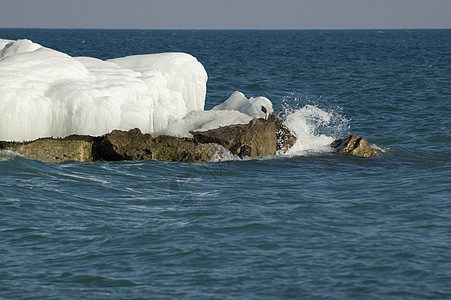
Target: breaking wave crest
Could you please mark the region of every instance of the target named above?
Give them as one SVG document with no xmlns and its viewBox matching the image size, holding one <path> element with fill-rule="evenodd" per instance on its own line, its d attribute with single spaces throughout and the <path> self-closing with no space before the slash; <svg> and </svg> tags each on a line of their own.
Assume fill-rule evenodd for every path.
<svg viewBox="0 0 451 300">
<path fill-rule="evenodd" d="M 294 93 L 283 98 L 281 117 L 285 119 L 285 123 L 290 130 L 296 134 L 297 140 L 294 146 L 288 151 L 287 155 L 292 156 L 305 155 L 330 151 L 330 145 L 335 139 L 345 137 L 349 132 L 349 121 L 342 113 L 340 107 L 325 108 L 320 106 L 318 102 L 306 96 Z"/>
</svg>

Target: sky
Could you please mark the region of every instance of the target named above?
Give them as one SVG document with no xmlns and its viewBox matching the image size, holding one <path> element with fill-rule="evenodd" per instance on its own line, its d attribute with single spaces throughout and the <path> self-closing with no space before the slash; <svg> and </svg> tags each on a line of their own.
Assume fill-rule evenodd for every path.
<svg viewBox="0 0 451 300">
<path fill-rule="evenodd" d="M 84 28 L 107 29 L 402 29 L 425 28 L 451 28 L 451 0 L 0 0 L 0 28 Z"/>
</svg>

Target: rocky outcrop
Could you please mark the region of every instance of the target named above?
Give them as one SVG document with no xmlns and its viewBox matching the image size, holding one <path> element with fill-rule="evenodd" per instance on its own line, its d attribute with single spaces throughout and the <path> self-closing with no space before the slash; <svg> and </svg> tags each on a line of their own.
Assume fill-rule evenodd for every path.
<svg viewBox="0 0 451 300">
<path fill-rule="evenodd" d="M 233 154 L 241 158 L 247 157 L 256 158 L 271 155 L 288 150 L 294 143 L 296 138 L 283 123 L 283 121 L 274 115 L 270 115 L 267 119 L 253 119 L 250 123 L 243 125 L 232 125 L 201 132 L 192 132 L 194 138 L 180 138 L 164 135 L 153 138 L 151 134 L 144 134 L 138 128 L 127 131 L 115 130 L 110 133 L 100 137 L 74 135 L 64 138 L 43 138 L 33 141 L 23 143 L 7 142 L 0 142 L 0 149 L 6 149 L 11 150 L 27 158 L 50 162 L 75 161 L 85 162 L 94 161 L 141 160 L 158 160 L 176 162 L 180 161 L 191 162 L 208 162 L 220 160 Z"/>
<path fill-rule="evenodd" d="M 366 157 L 377 157 L 378 153 L 370 146 L 366 139 L 363 138 L 356 135 L 350 135 L 346 138 L 342 139 L 338 139 L 331 143 L 331 148 L 336 152 L 344 154 L 349 154 L 357 156 Z"/>
<path fill-rule="evenodd" d="M 261 118 L 259 119 L 254 118 L 250 123 L 244 125 L 240 124 L 221 127 L 207 131 L 195 132 L 189 132 L 193 135 L 195 143 L 215 143 L 221 145 L 230 151 L 235 155 L 241 158 L 247 157 L 254 158 L 261 157 L 278 153 L 285 152 L 295 143 L 296 138 L 292 132 L 284 125 L 282 120 L 273 114 L 266 119 Z"/>
<path fill-rule="evenodd" d="M 217 157 L 219 150 L 214 145 L 208 144 L 196 144 L 193 140 L 178 138 L 170 136 L 161 136 L 154 138 L 149 134 L 144 134 L 138 129 L 134 129 L 129 131 L 124 131 L 116 130 L 100 138 L 98 142 L 94 144 L 93 156 L 94 160 L 104 160 L 108 161 L 127 160 L 157 160 L 177 162 L 177 161 L 196 162 L 205 162 L 214 161 Z"/>
<path fill-rule="evenodd" d="M 266 119 L 253 119 L 250 123 L 225 126 L 206 131 L 192 131 L 193 138 L 180 138 L 164 135 L 153 138 L 151 134 L 144 134 L 138 128 L 127 131 L 115 130 L 103 136 L 97 137 L 74 135 L 64 138 L 43 138 L 33 141 L 23 143 L 11 142 L 0 142 L 0 150 L 11 150 L 26 158 L 50 162 L 76 161 L 85 162 L 95 161 L 142 160 L 158 160 L 176 162 L 210 162 L 220 160 L 233 154 L 241 158 L 255 158 L 287 152 L 296 142 L 296 136 L 284 125 L 282 120 L 272 114 Z M 335 152 L 365 157 L 374 157 L 378 156 L 365 139 L 356 135 L 351 135 L 346 138 L 334 141 L 331 146 Z"/>
<path fill-rule="evenodd" d="M 93 161 L 93 154 L 92 150 L 96 139 L 92 137 L 88 136 L 73 135 L 65 138 L 43 138 L 28 142 L 21 143 L 11 142 L 0 142 L 0 149 L 11 150 L 26 158 L 50 162 L 75 161 L 86 162 Z"/>
<path fill-rule="evenodd" d="M 276 129 L 276 149 L 278 154 L 283 154 L 287 152 L 296 142 L 297 138 L 294 134 L 284 123 L 282 119 L 273 114 L 267 119 L 271 121 L 274 119 L 274 121 Z"/>
<path fill-rule="evenodd" d="M 195 143 L 215 143 L 221 145 L 233 153 L 241 158 L 248 157 L 259 157 L 276 154 L 276 130 L 274 122 L 268 122 L 264 119 L 253 119 L 250 123 L 243 125 L 240 124 L 222 127 L 206 131 L 196 132 L 191 132 L 193 135 Z"/>
</svg>

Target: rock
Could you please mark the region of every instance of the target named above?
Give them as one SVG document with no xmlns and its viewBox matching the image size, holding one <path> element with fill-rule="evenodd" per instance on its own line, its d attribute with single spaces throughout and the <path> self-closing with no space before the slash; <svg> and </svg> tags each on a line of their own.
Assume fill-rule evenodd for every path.
<svg viewBox="0 0 451 300">
<path fill-rule="evenodd" d="M 278 117 L 274 114 L 271 114 L 267 120 L 275 122 L 276 132 L 276 150 L 278 154 L 283 154 L 287 152 L 296 142 L 297 139 L 294 133 L 284 124 L 283 120 Z"/>
<path fill-rule="evenodd" d="M 72 161 L 89 162 L 93 160 L 92 155 L 92 151 L 95 140 L 93 137 L 87 136 L 74 135 L 64 138 L 41 138 L 33 141 L 21 143 L 11 142 L 4 142 L 0 145 L 0 149 L 7 149 L 18 153 L 26 158 L 38 160 L 46 162 L 55 162 Z"/>
<path fill-rule="evenodd" d="M 217 161 L 221 159 L 224 155 L 223 153 L 225 149 L 218 147 L 214 144 L 197 143 L 190 139 L 184 139 L 165 135 L 155 138 L 154 150 L 153 160 L 175 161 L 192 162 L 197 163 Z"/>
<path fill-rule="evenodd" d="M 115 130 L 105 135 L 100 137 L 94 148 L 93 155 L 94 160 L 116 161 L 125 160 L 137 160 L 152 159 L 152 151 L 151 151 L 153 142 L 151 134 L 144 134 L 138 129 L 133 129 L 128 131 Z"/>
<path fill-rule="evenodd" d="M 338 139 L 331 143 L 331 146 L 334 151 L 345 154 L 349 154 L 357 156 L 366 157 L 377 157 L 378 153 L 370 146 L 366 139 L 363 138 L 356 135 L 350 135 L 346 138 L 342 139 Z"/>
<path fill-rule="evenodd" d="M 143 134 L 138 128 L 127 131 L 115 130 L 108 134 L 98 137 L 74 135 L 64 138 L 42 138 L 34 141 L 22 143 L 10 142 L 0 142 L 0 149 L 12 150 L 26 158 L 49 162 L 76 161 L 84 162 L 97 161 L 140 160 L 154 160 L 194 162 L 210 162 L 220 160 L 233 154 L 241 158 L 248 157 L 254 158 L 286 152 L 295 142 L 296 138 L 284 124 L 281 119 L 272 114 L 266 119 L 253 119 L 250 123 L 243 125 L 231 125 L 201 132 L 192 132 L 194 139 L 180 138 L 164 135 L 153 138 L 151 134 Z"/>
<path fill-rule="evenodd" d="M 144 134 L 138 129 L 133 129 L 129 131 L 124 131 L 116 130 L 100 138 L 99 142 L 95 145 L 94 156 L 94 160 L 104 160 L 108 161 L 125 160 L 160 160 L 167 161 L 206 162 L 214 161 L 218 156 L 218 151 L 215 146 L 208 144 L 196 144 L 193 140 L 180 138 L 169 136 L 161 136 L 154 138 L 149 134 Z"/>
<path fill-rule="evenodd" d="M 221 127 L 205 131 L 189 132 L 193 134 L 195 143 L 215 143 L 221 145 L 233 153 L 241 158 L 248 157 L 253 158 L 276 154 L 276 130 L 274 122 L 270 122 L 264 119 L 258 119 L 254 118 L 250 123 L 244 125 L 239 124 Z"/>
<path fill-rule="evenodd" d="M 247 157 L 256 158 L 279 153 L 284 153 L 293 146 L 296 141 L 295 135 L 284 125 L 283 121 L 274 114 L 270 114 L 266 120 L 262 118 L 258 119 L 254 118 L 250 123 L 243 125 L 233 125 L 221 127 L 206 131 L 189 132 L 193 135 L 195 143 L 215 143 L 221 145 L 233 153 L 241 158 Z"/>
</svg>

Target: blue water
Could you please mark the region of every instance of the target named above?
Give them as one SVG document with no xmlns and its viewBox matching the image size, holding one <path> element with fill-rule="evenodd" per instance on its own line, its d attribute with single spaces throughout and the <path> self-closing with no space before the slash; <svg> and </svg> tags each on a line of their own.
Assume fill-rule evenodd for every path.
<svg viewBox="0 0 451 300">
<path fill-rule="evenodd" d="M 308 105 L 343 116 L 348 122 L 318 129 L 317 134 L 345 135 L 350 132 L 365 136 L 378 151 L 381 157 L 368 159 L 324 153 L 200 164 L 155 162 L 73 163 L 51 164 L 3 155 L 0 165 L 0 299 L 152 299 L 156 298 L 257 299 L 451 299 L 451 30 L 317 31 L 140 31 L 0 29 L 0 38 L 11 39 L 27 38 L 73 56 L 91 56 L 103 59 L 135 54 L 180 51 L 191 53 L 204 65 L 209 75 L 206 108 L 219 104 L 237 89 L 249 96 L 265 96 L 272 100 L 276 111 L 282 115 Z"/>
</svg>

